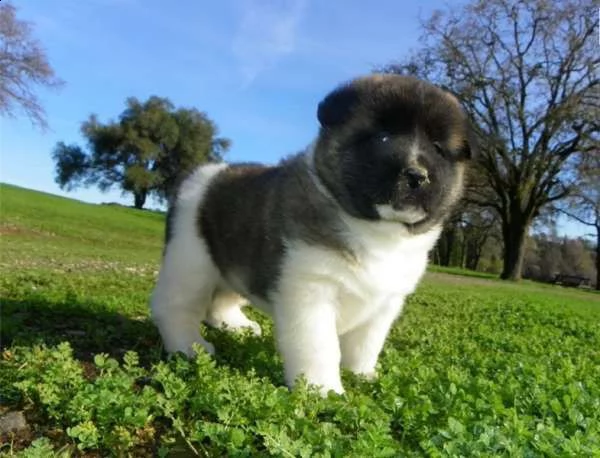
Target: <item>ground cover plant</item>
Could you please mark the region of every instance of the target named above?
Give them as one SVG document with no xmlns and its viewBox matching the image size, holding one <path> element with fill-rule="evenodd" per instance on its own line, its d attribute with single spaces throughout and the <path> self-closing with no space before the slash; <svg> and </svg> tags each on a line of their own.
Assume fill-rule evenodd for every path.
<svg viewBox="0 0 600 458">
<path fill-rule="evenodd" d="M 263 326 L 263 337 L 206 330 L 219 352 L 214 360 L 200 352 L 194 360 L 162 355 L 158 333 L 148 319 L 147 299 L 155 279 L 162 248 L 163 215 L 110 205 L 92 205 L 4 185 L 0 189 L 0 298 L 1 302 L 0 427 L 8 416 L 22 411 L 26 423 L 15 432 L 2 431 L 0 451 L 1 456 L 302 456 L 306 457 L 461 456 L 600 456 L 600 296 L 594 293 L 531 283 L 515 284 L 437 272 L 429 273 L 415 295 L 410 298 L 385 347 L 374 383 L 344 373 L 347 394 L 323 399 L 303 385 L 290 392 L 283 385 L 282 365 L 275 351 L 269 319 L 251 311 Z"/>
</svg>

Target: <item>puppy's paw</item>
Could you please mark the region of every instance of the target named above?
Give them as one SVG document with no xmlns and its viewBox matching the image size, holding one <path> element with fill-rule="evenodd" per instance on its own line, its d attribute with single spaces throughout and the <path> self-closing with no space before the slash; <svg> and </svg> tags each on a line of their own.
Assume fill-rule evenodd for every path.
<svg viewBox="0 0 600 458">
<path fill-rule="evenodd" d="M 212 317 L 207 318 L 204 322 L 209 326 L 218 329 L 233 331 L 242 331 L 248 329 L 256 336 L 262 336 L 262 331 L 260 325 L 256 322 L 249 319 L 240 312 L 240 313 L 233 316 L 229 315 L 227 320 L 223 319 L 219 319 Z"/>
<path fill-rule="evenodd" d="M 331 392 L 338 395 L 342 395 L 346 392 L 341 384 L 327 385 L 327 386 L 320 384 L 315 384 L 308 382 L 304 381 L 305 384 L 318 392 L 321 397 L 327 398 Z M 289 390 L 292 390 L 296 384 L 287 384 Z"/>
<path fill-rule="evenodd" d="M 261 336 L 262 334 L 262 330 L 260 326 L 257 322 L 250 320 L 248 320 L 248 323 L 246 327 L 250 328 L 250 329 L 255 336 Z"/>
<path fill-rule="evenodd" d="M 209 355 L 214 356 L 215 354 L 215 349 L 214 345 L 210 342 L 204 340 L 202 343 L 199 343 L 200 346 L 204 348 L 204 349 Z"/>
<path fill-rule="evenodd" d="M 353 372 L 353 373 L 358 376 L 367 380 L 368 381 L 372 381 L 376 380 L 378 376 L 377 372 L 374 369 L 373 371 L 361 372 L 363 371 Z"/>
<path fill-rule="evenodd" d="M 309 387 L 319 393 L 322 397 L 326 398 L 332 392 L 339 395 L 343 395 L 345 391 L 341 382 L 341 378 L 333 376 L 328 378 L 324 377 L 308 377 L 303 374 L 290 383 L 287 379 L 286 384 L 290 390 L 297 386 Z"/>
<path fill-rule="evenodd" d="M 343 395 L 345 392 L 344 388 L 340 385 L 338 386 L 334 386 L 328 387 L 322 386 L 318 386 L 318 389 L 321 396 L 325 398 L 332 392 L 339 395 Z"/>
<path fill-rule="evenodd" d="M 215 348 L 213 344 L 201 338 L 192 341 L 188 343 L 179 342 L 178 345 L 174 345 L 166 346 L 165 350 L 170 354 L 182 353 L 189 358 L 193 358 L 198 351 L 204 351 L 213 357 L 215 353 Z"/>
</svg>

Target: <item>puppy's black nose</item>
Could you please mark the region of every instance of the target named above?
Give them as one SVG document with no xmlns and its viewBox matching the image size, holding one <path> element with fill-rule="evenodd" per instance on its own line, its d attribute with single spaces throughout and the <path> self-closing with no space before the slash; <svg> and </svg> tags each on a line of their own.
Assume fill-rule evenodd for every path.
<svg viewBox="0 0 600 458">
<path fill-rule="evenodd" d="M 410 167 L 404 170 L 404 176 L 406 177 L 408 185 L 411 189 L 416 189 L 421 187 L 429 183 L 428 173 L 425 169 L 417 167 Z"/>
</svg>

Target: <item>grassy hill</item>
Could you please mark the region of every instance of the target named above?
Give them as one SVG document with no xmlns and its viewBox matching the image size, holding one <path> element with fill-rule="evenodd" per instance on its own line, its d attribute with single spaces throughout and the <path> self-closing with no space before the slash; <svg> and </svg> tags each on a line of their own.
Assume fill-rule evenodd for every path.
<svg viewBox="0 0 600 458">
<path fill-rule="evenodd" d="M 202 330 L 218 348 L 215 360 L 201 353 L 192 361 L 177 357 L 168 359 L 162 354 L 158 334 L 148 319 L 147 302 L 156 277 L 162 247 L 164 215 L 116 206 L 94 205 L 0 184 L 0 298 L 1 304 L 0 417 L 22 411 L 28 426 L 15 433 L 0 432 L 0 456 L 286 456 L 600 456 L 600 295 L 549 286 L 504 283 L 486 279 L 431 273 L 408 302 L 388 340 L 380 362 L 378 381 L 370 382 L 344 373 L 347 395 L 321 399 L 305 386 L 289 391 L 283 385 L 282 365 L 274 349 L 270 320 L 250 310 L 263 325 L 263 337 Z"/>
<path fill-rule="evenodd" d="M 81 261 L 81 259 L 155 263 L 160 256 L 164 223 L 164 216 L 156 212 L 145 211 L 114 205 L 96 205 L 8 185 L 2 184 L 0 188 L 0 210 L 2 217 L 1 233 L 3 237 L 2 258 L 20 258 L 24 260 L 40 261 L 42 259 L 54 262 Z"/>
</svg>

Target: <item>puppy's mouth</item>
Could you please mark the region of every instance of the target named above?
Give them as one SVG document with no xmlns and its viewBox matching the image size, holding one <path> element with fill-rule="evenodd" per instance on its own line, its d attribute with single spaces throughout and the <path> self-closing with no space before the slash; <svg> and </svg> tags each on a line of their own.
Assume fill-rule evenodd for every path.
<svg viewBox="0 0 600 458">
<path fill-rule="evenodd" d="M 376 209 L 381 219 L 387 221 L 391 221 L 403 223 L 409 225 L 413 225 L 424 221 L 428 216 L 427 212 L 420 206 L 409 206 L 402 208 L 394 208 L 394 206 L 387 204 L 380 205 L 376 205 Z"/>
</svg>

